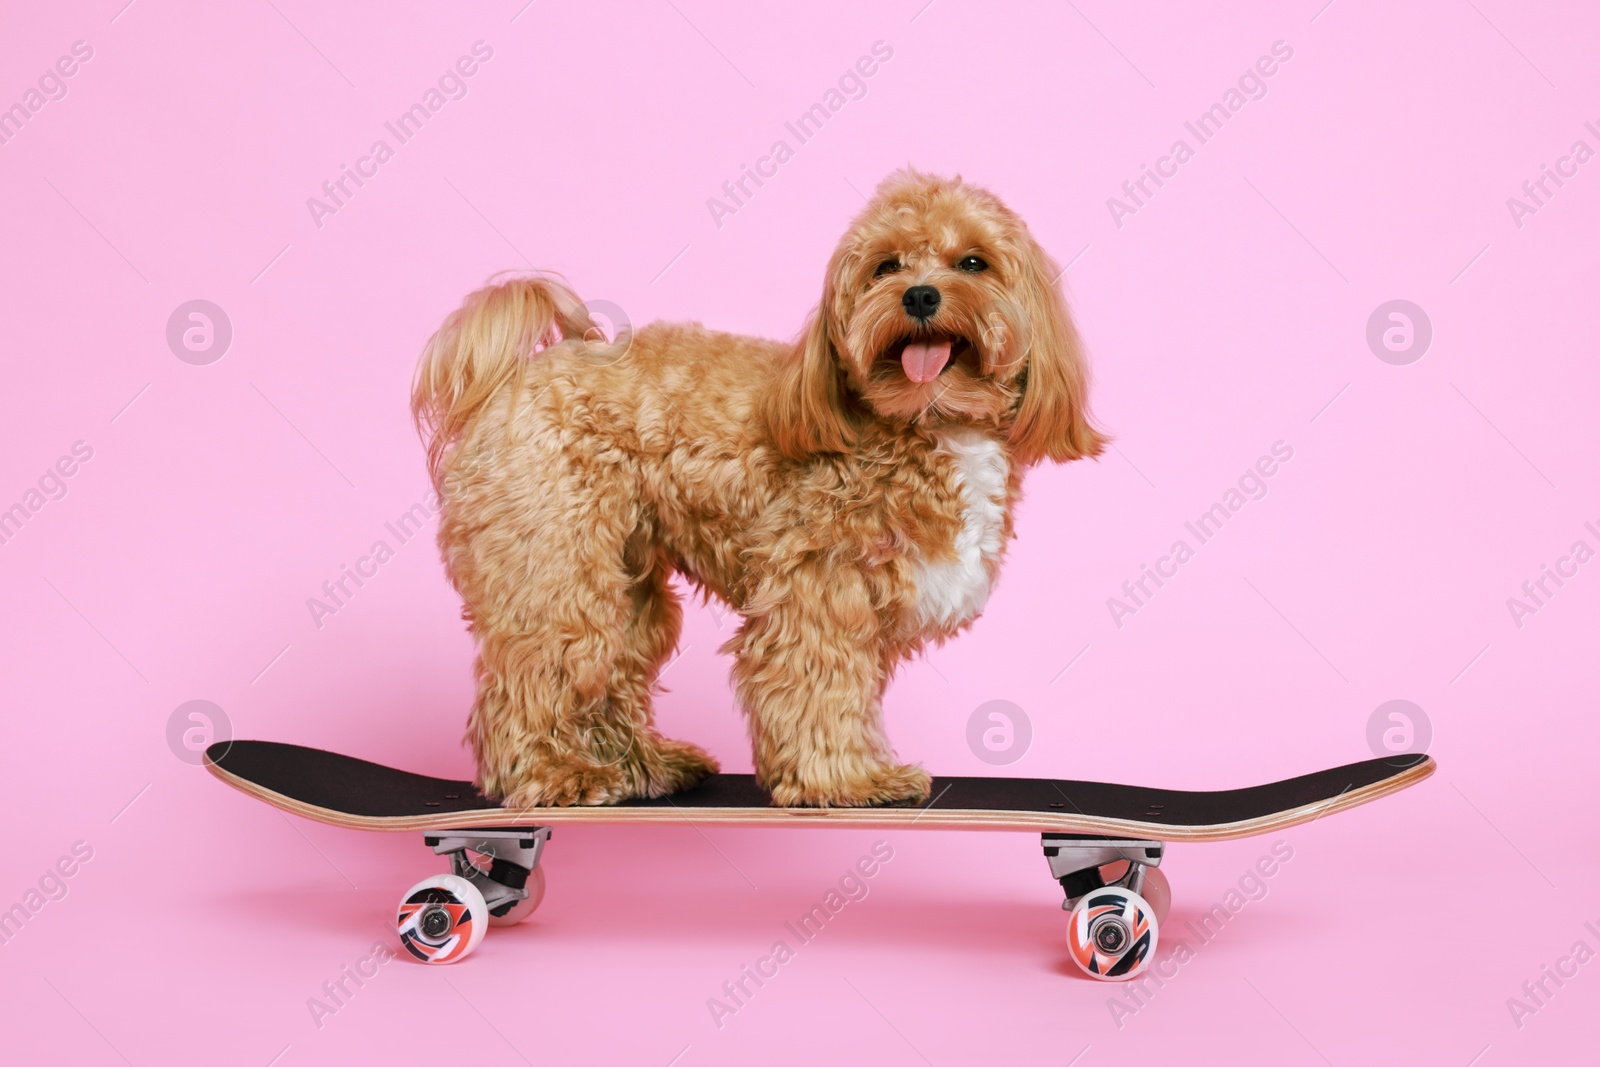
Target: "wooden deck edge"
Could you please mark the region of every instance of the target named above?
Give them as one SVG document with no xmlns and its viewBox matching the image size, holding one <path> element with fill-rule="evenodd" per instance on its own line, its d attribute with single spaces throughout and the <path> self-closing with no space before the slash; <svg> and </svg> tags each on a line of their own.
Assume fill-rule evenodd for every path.
<svg viewBox="0 0 1600 1067">
<path fill-rule="evenodd" d="M 615 807 L 542 807 L 522 810 L 498 809 L 399 817 L 354 816 L 307 804 L 232 774 L 206 758 L 207 770 L 226 784 L 283 811 L 337 827 L 382 832 L 414 832 L 527 825 L 596 824 L 631 825 L 658 824 L 857 828 L 948 829 L 1112 835 L 1167 842 L 1228 840 L 1249 837 L 1313 822 L 1327 815 L 1357 807 L 1409 787 L 1432 775 L 1437 766 L 1431 757 L 1390 778 L 1320 802 L 1250 820 L 1199 827 L 1064 814 L 1000 812 L 985 809 L 787 808 L 740 808 L 706 809 Z"/>
</svg>

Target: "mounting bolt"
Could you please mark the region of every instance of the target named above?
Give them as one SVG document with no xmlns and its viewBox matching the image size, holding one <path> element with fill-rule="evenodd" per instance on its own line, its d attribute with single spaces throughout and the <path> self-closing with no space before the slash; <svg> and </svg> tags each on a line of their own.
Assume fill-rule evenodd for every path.
<svg viewBox="0 0 1600 1067">
<path fill-rule="evenodd" d="M 451 928 L 453 921 L 450 915 L 442 906 L 432 905 L 424 910 L 419 922 L 420 929 L 424 935 L 430 939 L 437 939 L 443 937 Z"/>
</svg>

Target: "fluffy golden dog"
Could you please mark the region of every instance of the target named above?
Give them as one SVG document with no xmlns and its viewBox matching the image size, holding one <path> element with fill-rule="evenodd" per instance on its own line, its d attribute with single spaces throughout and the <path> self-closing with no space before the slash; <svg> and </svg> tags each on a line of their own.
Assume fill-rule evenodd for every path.
<svg viewBox="0 0 1600 1067">
<path fill-rule="evenodd" d="M 744 616 L 728 644 L 760 780 L 778 805 L 868 805 L 924 798 L 931 780 L 919 766 L 899 763 L 883 731 L 881 702 L 889 677 L 907 657 L 966 628 L 984 607 L 1004 554 L 1023 472 L 1032 464 L 1097 455 L 1104 442 L 1086 413 L 1086 366 L 1056 282 L 1060 272 L 1014 213 L 981 188 L 907 171 L 890 176 L 841 240 L 829 263 L 820 306 L 799 342 L 790 344 L 711 331 L 697 324 L 655 323 L 607 342 L 576 295 L 548 277 L 517 278 L 473 292 L 430 341 L 419 363 L 412 402 L 442 505 L 438 542 L 478 645 L 477 694 L 468 727 L 482 790 L 512 806 L 610 803 L 685 789 L 718 767 L 698 746 L 661 737 L 653 725 L 652 690 L 679 637 L 682 607 L 669 582 L 674 572 Z"/>
</svg>

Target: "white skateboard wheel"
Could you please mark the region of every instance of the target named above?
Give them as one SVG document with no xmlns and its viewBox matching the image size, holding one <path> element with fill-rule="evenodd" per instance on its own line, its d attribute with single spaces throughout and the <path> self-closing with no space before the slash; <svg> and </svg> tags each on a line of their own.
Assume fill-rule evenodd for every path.
<svg viewBox="0 0 1600 1067">
<path fill-rule="evenodd" d="M 502 927 L 515 925 L 523 921 L 539 907 L 545 892 L 546 884 L 544 869 L 542 865 L 535 868 L 528 877 L 525 886 L 528 896 L 515 904 L 501 916 L 490 912 L 488 922 L 491 926 Z"/>
<path fill-rule="evenodd" d="M 457 962 L 472 952 L 485 936 L 488 924 L 488 910 L 481 892 L 469 880 L 453 874 L 438 874 L 423 880 L 406 892 L 399 907 L 396 922 L 401 943 L 413 957 L 425 963 L 439 964 Z"/>
<path fill-rule="evenodd" d="M 1164 923 L 1169 912 L 1171 897 L 1171 886 L 1166 876 L 1159 867 L 1146 868 L 1144 884 L 1139 893 L 1149 903 L 1158 925 Z"/>
<path fill-rule="evenodd" d="M 1067 938 L 1073 961 L 1087 974 L 1100 980 L 1121 981 L 1135 977 L 1146 969 L 1153 960 L 1159 937 L 1159 924 L 1152 904 L 1139 894 L 1117 885 L 1091 891 L 1078 901 L 1070 913 Z"/>
</svg>

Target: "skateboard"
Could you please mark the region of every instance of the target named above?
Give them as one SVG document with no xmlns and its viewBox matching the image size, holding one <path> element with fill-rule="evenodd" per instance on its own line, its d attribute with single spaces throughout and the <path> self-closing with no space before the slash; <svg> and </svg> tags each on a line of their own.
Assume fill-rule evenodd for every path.
<svg viewBox="0 0 1600 1067">
<path fill-rule="evenodd" d="M 319 749 L 269 741 L 218 741 L 206 750 L 206 769 L 227 784 L 283 811 L 343 828 L 419 832 L 433 853 L 450 857 L 451 872 L 424 879 L 403 895 L 395 920 L 399 941 L 412 957 L 426 963 L 456 963 L 477 948 L 489 926 L 515 925 L 537 909 L 545 890 L 542 855 L 556 825 L 637 824 L 992 830 L 1039 833 L 1049 870 L 1064 890 L 1068 948 L 1075 963 L 1094 979 L 1126 980 L 1143 972 L 1152 963 L 1171 894 L 1160 864 L 1166 843 L 1228 840 L 1282 830 L 1375 800 L 1426 779 L 1437 767 L 1431 756 L 1408 754 L 1365 761 L 1264 785 L 1210 792 L 1168 790 L 1117 784 L 1029 778 L 935 777 L 926 802 L 867 808 L 778 808 L 751 775 L 715 774 L 689 790 L 666 797 L 605 806 L 508 809 L 481 794 L 471 783 L 430 777 Z"/>
</svg>

